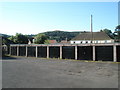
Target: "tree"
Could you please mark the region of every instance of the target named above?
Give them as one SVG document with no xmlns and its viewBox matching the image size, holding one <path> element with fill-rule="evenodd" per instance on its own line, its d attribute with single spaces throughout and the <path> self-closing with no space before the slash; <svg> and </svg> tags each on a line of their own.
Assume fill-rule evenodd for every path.
<svg viewBox="0 0 120 90">
<path fill-rule="evenodd" d="M 12 36 L 8 38 L 10 40 L 14 42 L 14 38 L 15 38 L 12 34 Z"/>
<path fill-rule="evenodd" d="M 49 40 L 45 40 L 44 44 L 50 44 Z"/>
<path fill-rule="evenodd" d="M 100 30 L 100 32 L 105 32 L 109 37 L 114 38 L 114 36 L 111 30 L 107 29 L 102 29 L 104 30 Z"/>
<path fill-rule="evenodd" d="M 120 42 L 120 25 L 118 25 L 117 27 L 116 25 L 115 32 L 115 38 L 117 42 Z"/>
<path fill-rule="evenodd" d="M 28 39 L 29 39 L 27 36 L 20 33 L 16 33 L 16 35 L 15 36 L 11 36 L 9 39 L 13 41 L 14 43 L 19 44 L 27 44 L 28 43 Z"/>
<path fill-rule="evenodd" d="M 115 29 L 120 29 L 120 25 L 119 25 L 115 27 L 117 28 Z"/>
<path fill-rule="evenodd" d="M 67 37 L 68 42 L 70 40 L 79 34 L 81 32 L 70 32 L 55 30 L 57 31 L 53 31 L 45 32 L 43 33 L 48 36 L 49 40 L 56 40 L 57 42 L 61 42 L 61 41 L 66 39 Z"/>
<path fill-rule="evenodd" d="M 47 40 L 48 37 L 44 34 L 39 34 L 41 33 L 37 34 L 37 36 L 35 36 L 35 40 L 34 43 L 37 44 L 44 44 L 45 40 Z"/>
<path fill-rule="evenodd" d="M 2 45 L 5 45 L 14 44 L 14 42 L 6 37 L 2 36 Z"/>
<path fill-rule="evenodd" d="M 5 47 L 9 47 L 7 48 L 2 48 L 2 57 L 6 56 L 4 55 L 7 54 L 8 54 L 8 52 L 10 44 L 14 44 L 14 42 L 13 41 L 8 39 L 8 37 L 4 36 L 1 37 L 2 41 L 2 45 Z"/>
</svg>

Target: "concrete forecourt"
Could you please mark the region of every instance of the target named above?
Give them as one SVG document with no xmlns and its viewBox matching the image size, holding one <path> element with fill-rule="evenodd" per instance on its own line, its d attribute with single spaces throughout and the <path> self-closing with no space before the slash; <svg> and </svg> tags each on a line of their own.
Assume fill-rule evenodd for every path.
<svg viewBox="0 0 120 90">
<path fill-rule="evenodd" d="M 86 61 L 70 60 L 54 59 L 50 59 L 27 57 L 7 57 L 2 60 L 2 88 L 118 88 L 118 64 L 120 63 L 112 62 L 90 62 Z"/>
</svg>

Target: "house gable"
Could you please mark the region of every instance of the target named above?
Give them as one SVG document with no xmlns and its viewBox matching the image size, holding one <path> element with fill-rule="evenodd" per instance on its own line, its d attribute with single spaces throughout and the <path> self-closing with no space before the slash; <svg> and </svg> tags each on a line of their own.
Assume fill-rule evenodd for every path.
<svg viewBox="0 0 120 90">
<path fill-rule="evenodd" d="M 79 44 L 82 43 L 80 44 L 85 43 L 111 43 L 115 41 L 109 37 L 105 32 L 92 32 L 94 33 L 88 32 L 90 33 L 86 32 L 88 33 L 81 33 L 77 36 L 71 40 L 71 44 L 75 44 L 73 43 L 78 44 Z"/>
</svg>

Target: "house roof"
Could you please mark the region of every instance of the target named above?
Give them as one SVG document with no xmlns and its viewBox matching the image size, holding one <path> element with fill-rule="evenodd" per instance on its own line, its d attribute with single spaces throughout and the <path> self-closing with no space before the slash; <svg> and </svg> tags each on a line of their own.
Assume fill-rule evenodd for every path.
<svg viewBox="0 0 120 90">
<path fill-rule="evenodd" d="M 94 33 L 90 32 L 85 32 L 87 33 L 81 33 L 77 36 L 72 39 L 73 40 L 111 40 L 111 38 L 104 32 L 92 32 Z M 93 37 L 93 38 L 92 39 L 92 37 Z"/>
<path fill-rule="evenodd" d="M 63 40 L 59 43 L 71 43 L 69 41 Z"/>
<path fill-rule="evenodd" d="M 51 44 L 56 43 L 58 42 L 55 40 L 49 40 L 50 45 Z"/>
</svg>

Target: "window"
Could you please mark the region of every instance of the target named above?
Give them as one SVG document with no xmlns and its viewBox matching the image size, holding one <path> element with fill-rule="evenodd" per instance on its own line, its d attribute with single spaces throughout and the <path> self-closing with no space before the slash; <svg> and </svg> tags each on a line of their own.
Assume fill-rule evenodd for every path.
<svg viewBox="0 0 120 90">
<path fill-rule="evenodd" d="M 98 43 L 98 41 L 95 42 Z"/>
<path fill-rule="evenodd" d="M 105 40 L 105 43 L 107 43 L 107 40 Z"/>
</svg>

